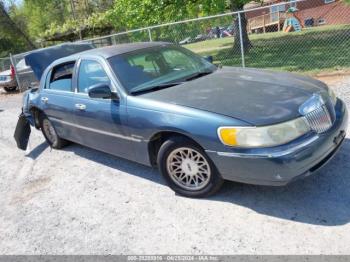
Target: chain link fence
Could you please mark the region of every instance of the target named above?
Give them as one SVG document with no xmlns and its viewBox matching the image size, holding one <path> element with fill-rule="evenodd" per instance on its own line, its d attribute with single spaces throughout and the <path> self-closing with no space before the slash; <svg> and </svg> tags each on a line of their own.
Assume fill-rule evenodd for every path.
<svg viewBox="0 0 350 262">
<path fill-rule="evenodd" d="M 133 42 L 164 41 L 181 45 L 203 56 L 212 56 L 215 63 L 227 66 L 252 67 L 315 74 L 321 72 L 350 71 L 350 6 L 345 5 L 342 1 L 337 1 L 327 4 L 312 0 L 296 0 L 260 7 L 253 7 L 247 10 L 222 14 L 208 17 L 204 17 L 138 29 L 97 38 L 80 41 L 91 43 L 97 47 L 101 47 Z M 18 74 L 19 86 L 24 90 L 29 83 L 28 78 Z M 12 57 L 14 64 L 18 64 L 27 54 L 20 54 Z"/>
<path fill-rule="evenodd" d="M 0 73 L 9 69 L 10 69 L 11 62 L 9 58 L 0 58 Z"/>
<path fill-rule="evenodd" d="M 31 52 L 25 52 L 27 53 L 23 53 L 14 55 L 10 55 L 10 60 L 14 70 L 15 70 L 15 77 L 17 84 L 19 90 L 25 90 L 31 87 L 37 86 L 39 84 L 39 80 L 37 79 L 36 78 L 31 68 L 26 64 L 25 60 L 25 56 L 29 54 Z"/>
</svg>

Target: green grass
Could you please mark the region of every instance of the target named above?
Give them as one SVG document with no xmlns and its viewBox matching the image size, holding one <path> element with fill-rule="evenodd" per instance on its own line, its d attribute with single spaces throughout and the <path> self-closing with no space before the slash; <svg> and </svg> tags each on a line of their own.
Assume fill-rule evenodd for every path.
<svg viewBox="0 0 350 262">
<path fill-rule="evenodd" d="M 246 66 L 251 67 L 276 69 L 278 70 L 302 72 L 308 74 L 313 74 L 326 71 L 332 72 L 333 71 L 350 69 L 350 25 L 340 25 L 336 26 L 326 26 L 309 29 L 305 29 L 301 32 L 286 33 L 280 32 L 250 35 L 250 39 L 254 47 L 246 54 Z M 213 55 L 216 62 L 220 62 L 224 65 L 235 66 L 241 66 L 241 53 L 233 51 L 233 38 L 225 38 L 221 39 L 216 39 L 185 45 L 189 49 L 202 55 Z"/>
</svg>

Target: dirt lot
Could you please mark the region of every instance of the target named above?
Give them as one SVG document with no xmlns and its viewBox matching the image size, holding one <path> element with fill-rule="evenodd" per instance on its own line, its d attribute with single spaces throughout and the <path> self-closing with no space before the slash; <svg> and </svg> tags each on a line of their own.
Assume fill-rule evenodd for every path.
<svg viewBox="0 0 350 262">
<path fill-rule="evenodd" d="M 78 145 L 72 145 L 61 151 L 49 149 L 39 131 L 32 131 L 29 149 L 25 152 L 16 149 L 13 133 L 21 105 L 21 94 L 7 95 L 0 93 L 0 254 L 204 254 L 350 254 L 350 143 L 349 136 L 339 153 L 332 162 L 317 175 L 283 188 L 259 187 L 226 182 L 222 191 L 214 197 L 202 200 L 188 199 L 176 195 L 166 186 L 155 170 Z M 331 85 L 339 96 L 346 100 L 350 108 L 350 77 L 322 78 Z"/>
</svg>

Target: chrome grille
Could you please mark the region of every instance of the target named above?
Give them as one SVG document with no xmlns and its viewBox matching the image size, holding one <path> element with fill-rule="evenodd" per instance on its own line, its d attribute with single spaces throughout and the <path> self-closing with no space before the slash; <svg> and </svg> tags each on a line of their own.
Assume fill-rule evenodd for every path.
<svg viewBox="0 0 350 262">
<path fill-rule="evenodd" d="M 332 119 L 326 105 L 322 105 L 322 107 L 320 107 L 313 111 L 305 115 L 305 117 L 311 128 L 313 130 L 318 133 L 323 133 L 330 129 L 332 126 Z"/>
</svg>

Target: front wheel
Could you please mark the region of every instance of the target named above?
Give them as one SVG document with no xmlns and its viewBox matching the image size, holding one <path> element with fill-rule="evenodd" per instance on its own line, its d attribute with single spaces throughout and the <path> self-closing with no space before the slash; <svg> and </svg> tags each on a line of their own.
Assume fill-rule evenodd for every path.
<svg viewBox="0 0 350 262">
<path fill-rule="evenodd" d="M 59 137 L 56 131 L 51 122 L 45 115 L 41 115 L 40 124 L 41 122 L 41 129 L 44 136 L 47 142 L 52 148 L 56 149 L 60 149 L 66 145 L 67 143 L 67 141 Z"/>
<path fill-rule="evenodd" d="M 205 197 L 213 194 L 219 190 L 223 183 L 223 180 L 212 162 L 201 148 L 189 140 L 181 137 L 175 137 L 166 141 L 161 147 L 158 154 L 158 163 L 160 171 L 170 187 L 176 192 L 187 197 Z"/>
</svg>

